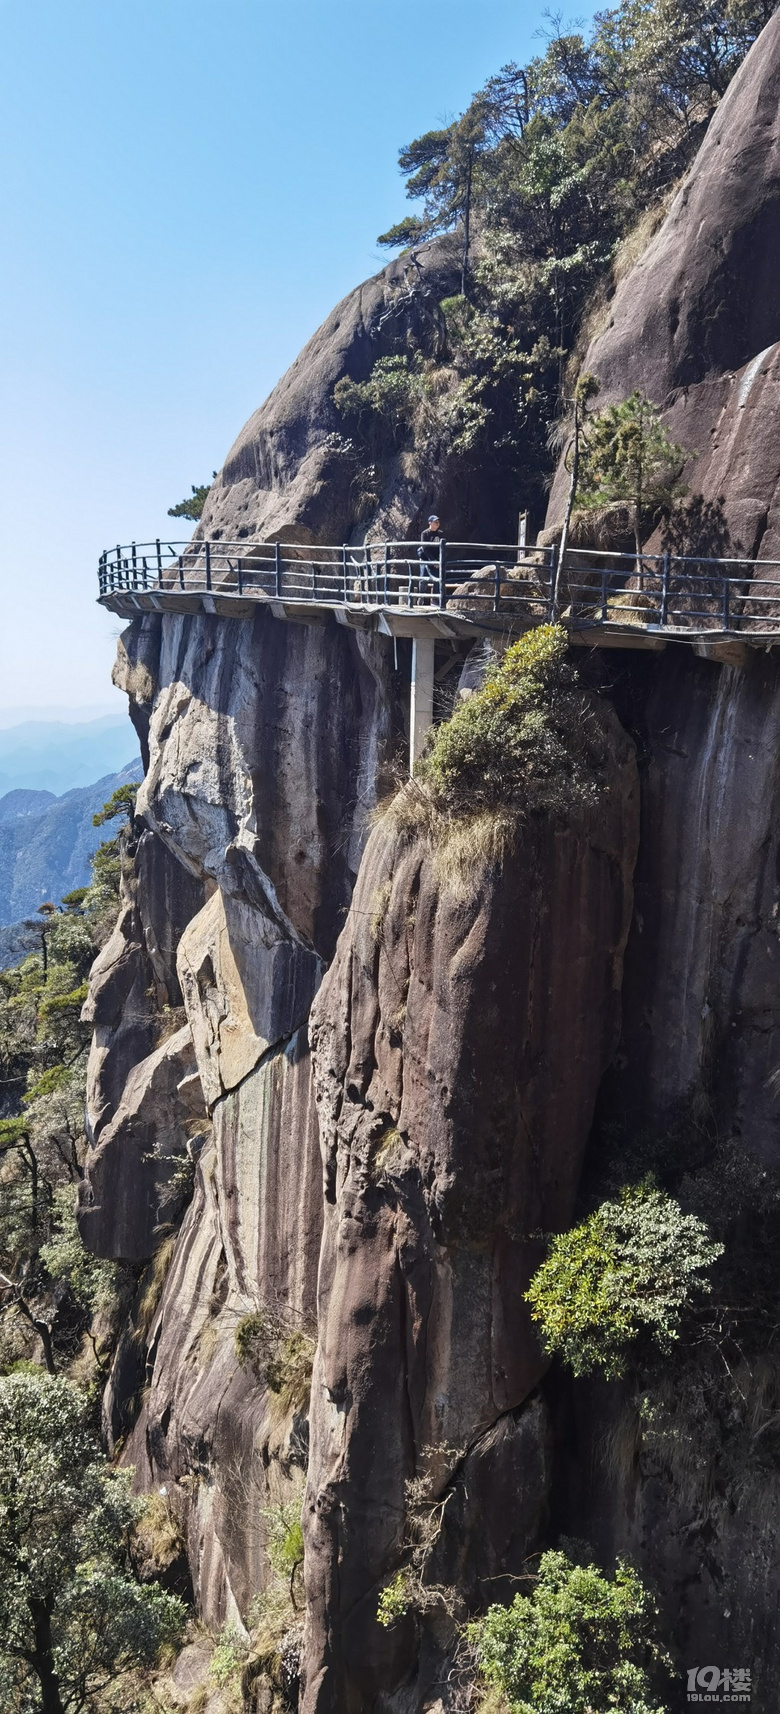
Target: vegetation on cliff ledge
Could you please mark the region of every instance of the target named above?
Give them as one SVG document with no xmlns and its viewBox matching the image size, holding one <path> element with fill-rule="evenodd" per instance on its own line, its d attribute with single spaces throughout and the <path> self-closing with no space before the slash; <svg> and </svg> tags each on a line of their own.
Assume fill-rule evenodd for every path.
<svg viewBox="0 0 780 1714">
<path fill-rule="evenodd" d="M 617 1200 L 606 1201 L 581 1224 L 551 1240 L 549 1255 L 532 1280 L 526 1299 L 550 1353 L 559 1353 L 576 1376 L 599 1369 L 609 1378 L 624 1373 L 628 1354 L 643 1335 L 666 1353 L 680 1336 L 682 1314 L 698 1298 L 712 1291 L 706 1271 L 723 1253 L 723 1245 L 712 1241 L 704 1222 L 684 1212 L 674 1199 L 648 1181 L 636 1186 L 626 1186 Z"/>
<path fill-rule="evenodd" d="M 397 826 L 411 833 L 420 832 L 429 840 L 442 871 L 455 886 L 485 860 L 500 860 L 522 823 L 533 813 L 567 817 L 596 796 L 607 779 L 608 739 L 597 695 L 585 686 L 570 659 L 566 631 L 559 625 L 544 625 L 524 634 L 488 667 L 483 686 L 459 702 L 450 720 L 438 727 L 413 779 L 401 787 L 388 812 Z"/>
<path fill-rule="evenodd" d="M 658 1699 L 659 1684 L 667 1680 L 672 1665 L 660 1642 L 657 1605 L 631 1566 L 619 1563 L 612 1579 L 603 1576 L 593 1564 L 573 1564 L 562 1551 L 543 1553 L 530 1594 L 518 1593 L 510 1606 L 492 1605 L 484 1616 L 467 1627 L 480 1676 L 498 1697 L 482 1706 L 511 1714 L 606 1714 L 617 1709 L 632 1714 L 664 1714 L 665 1703 Z"/>
</svg>

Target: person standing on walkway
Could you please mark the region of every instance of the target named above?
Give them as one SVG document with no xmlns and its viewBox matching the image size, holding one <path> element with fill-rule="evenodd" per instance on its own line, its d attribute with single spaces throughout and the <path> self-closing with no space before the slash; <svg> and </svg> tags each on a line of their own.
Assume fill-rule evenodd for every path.
<svg viewBox="0 0 780 1714">
<path fill-rule="evenodd" d="M 428 518 L 427 527 L 421 532 L 421 544 L 418 548 L 418 556 L 420 563 L 419 594 L 424 599 L 429 595 L 431 582 L 438 578 L 439 556 L 439 543 L 444 539 L 439 516 L 432 512 Z"/>
</svg>

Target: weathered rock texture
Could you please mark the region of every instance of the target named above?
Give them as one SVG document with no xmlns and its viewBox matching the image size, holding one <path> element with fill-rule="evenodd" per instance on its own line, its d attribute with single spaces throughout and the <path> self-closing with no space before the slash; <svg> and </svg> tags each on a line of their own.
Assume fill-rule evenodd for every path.
<svg viewBox="0 0 780 1714">
<path fill-rule="evenodd" d="M 780 17 L 776 13 L 759 37 L 730 86 L 660 230 L 618 288 L 608 312 L 608 324 L 597 334 L 583 364 L 603 383 L 599 403 L 621 399 L 637 387 L 662 408 L 674 436 L 692 455 L 684 474 L 688 488 L 713 504 L 722 500 L 734 552 L 780 559 L 780 448 L 776 431 L 780 377 L 780 298 L 776 289 L 780 262 Z M 548 525 L 560 520 L 569 478 L 561 467 L 551 497 Z"/>
<path fill-rule="evenodd" d="M 134 1261 L 149 1258 L 159 1241 L 161 1227 L 175 1220 L 181 1204 L 174 1185 L 177 1157 L 182 1157 L 205 1114 L 188 1029 L 172 1033 L 170 1023 L 184 1025 L 175 951 L 183 926 L 202 903 L 203 887 L 180 866 L 152 831 L 145 828 L 137 838 L 131 829 L 122 836 L 123 856 L 120 911 L 116 926 L 93 966 L 83 1018 L 94 1026 L 87 1075 L 87 1128 L 92 1148 L 88 1174 L 81 1188 L 80 1224 L 85 1241 L 98 1254 Z"/>
<path fill-rule="evenodd" d="M 344 376 L 363 382 L 378 359 L 411 348 L 432 351 L 441 337 L 440 299 L 458 289 L 459 261 L 456 242 L 446 239 L 422 246 L 412 260 L 407 253 L 352 292 L 333 311 L 235 441 L 210 492 L 200 528 L 206 534 L 232 540 L 273 540 L 342 542 L 365 529 L 366 512 L 343 419 L 333 403 L 333 387 Z M 394 464 L 384 500 L 375 494 L 368 510 L 379 508 L 391 536 L 423 522 L 430 501 L 422 483 L 407 482 Z"/>
<path fill-rule="evenodd" d="M 465 901 L 440 882 L 428 844 L 393 831 L 392 817 L 374 832 L 363 863 L 347 927 L 315 1005 L 311 1028 L 325 1173 L 326 1214 L 319 1291 L 319 1348 L 312 1395 L 312 1447 L 306 1512 L 308 1623 L 305 1710 L 345 1714 L 371 1707 L 380 1689 L 390 1690 L 413 1667 L 413 1632 L 382 1630 L 375 1613 L 383 1578 L 402 1560 L 405 1480 L 428 1474 L 440 1493 L 497 1420 L 523 1404 L 545 1369 L 522 1297 L 541 1252 L 537 1234 L 569 1223 L 598 1086 L 616 1043 L 624 942 L 630 920 L 638 809 L 633 747 L 614 720 L 611 730 L 610 784 L 589 813 L 573 812 L 567 828 L 531 815 L 504 868 L 477 870 Z M 504 1529 L 527 1554 L 539 1506 L 520 1483 L 508 1499 Z M 469 1562 L 476 1543 L 460 1540 L 461 1581 L 480 1582 Z M 501 1458 L 490 1442 L 496 1484 L 502 1481 Z M 502 1557 L 482 1545 L 493 1576 Z"/>
<path fill-rule="evenodd" d="M 642 836 L 635 880 L 636 909 L 626 956 L 621 1047 L 603 1095 L 610 1111 L 628 1126 L 658 1125 L 668 1120 L 680 1103 L 703 1091 L 714 1105 L 723 1134 L 739 1134 L 747 1148 L 780 1162 L 777 1098 L 770 1080 L 780 1061 L 780 676 L 775 654 L 755 653 L 745 671 L 698 661 L 686 651 L 672 650 L 651 665 L 635 662 L 632 669 L 633 714 L 642 742 Z"/>
<path fill-rule="evenodd" d="M 163 877 L 140 852 L 142 914 L 131 900 L 94 976 L 91 1006 L 102 1031 L 93 1082 L 103 1106 L 87 1168 L 82 1225 L 87 1242 L 102 1253 L 149 1257 L 172 1220 L 171 1199 L 189 1161 L 196 1170 L 194 1194 L 173 1251 L 161 1251 L 142 1279 L 134 1319 L 120 1346 L 106 1405 L 108 1432 L 127 1437 L 126 1453 L 141 1485 L 164 1484 L 187 1533 L 193 1585 L 205 1617 L 240 1621 L 268 1575 L 263 1509 L 301 1487 L 306 1457 L 306 1422 L 286 1417 L 253 1367 L 240 1368 L 234 1341 L 242 1317 L 266 1308 L 288 1329 L 314 1330 L 316 1281 L 322 1220 L 321 1165 L 305 1029 L 309 1009 L 349 904 L 366 830 L 398 732 L 392 658 L 387 641 L 329 628 L 286 626 L 264 613 L 254 624 L 170 616 L 141 621 L 123 635 L 115 677 L 128 692 L 145 748 L 146 776 L 137 808 L 154 830 L 145 836 L 184 880 L 185 918 L 166 938 L 165 922 L 177 920 Z M 186 1013 L 186 1026 L 153 1052 L 150 1034 L 158 995 L 150 992 L 149 969 L 167 962 L 174 941 L 179 949 L 170 993 Z M 123 1020 L 144 995 L 143 1027 L 127 1057 Z M 107 1068 L 117 1065 L 109 1096 Z"/>
</svg>

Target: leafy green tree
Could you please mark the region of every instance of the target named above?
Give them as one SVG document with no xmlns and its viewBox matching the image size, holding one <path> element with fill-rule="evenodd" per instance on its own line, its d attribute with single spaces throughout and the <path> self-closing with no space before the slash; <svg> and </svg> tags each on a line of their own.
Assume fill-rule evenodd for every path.
<svg viewBox="0 0 780 1714">
<path fill-rule="evenodd" d="M 191 496 L 182 500 L 173 507 L 168 509 L 168 515 L 174 517 L 182 517 L 196 522 L 201 518 L 207 497 L 210 491 L 211 484 L 195 486 L 191 485 Z M 216 478 L 217 472 L 213 471 L 213 478 Z"/>
<path fill-rule="evenodd" d="M 178 1640 L 186 1617 L 181 1603 L 155 1586 L 140 1587 L 129 1574 L 126 1547 L 128 1533 L 140 1506 L 129 1494 L 130 1474 L 112 1471 L 103 1458 L 89 1425 L 89 1403 L 68 1380 L 21 1373 L 0 1378 L 0 1692 L 7 1714 L 72 1714 L 101 1707 L 101 1696 L 110 1685 L 113 1710 L 138 1706 L 125 1696 L 122 1677 L 132 1669 L 153 1666 L 164 1647 Z"/>
<path fill-rule="evenodd" d="M 649 1182 L 624 1188 L 617 1200 L 606 1201 L 580 1225 L 552 1239 L 547 1258 L 534 1275 L 526 1297 L 549 1352 L 558 1353 L 578 1377 L 600 1369 L 608 1379 L 624 1373 L 631 1349 L 643 1335 L 667 1353 L 680 1336 L 683 1314 L 712 1290 L 706 1271 L 723 1252 L 722 1244 L 712 1241 L 706 1224 L 695 1216 L 685 1214 L 673 1198 Z"/>
<path fill-rule="evenodd" d="M 0 1201 L 0 1372 L 31 1353 L 30 1332 L 40 1341 L 40 1352 L 50 1374 L 70 1360 L 91 1331 L 92 1316 L 100 1309 L 104 1336 L 107 1315 L 116 1317 L 125 1283 L 124 1272 L 98 1263 L 85 1252 L 75 1225 L 73 1204 L 84 1155 L 84 1088 L 90 1028 L 81 1019 L 89 969 L 96 951 L 117 917 L 121 863 L 118 838 L 104 843 L 92 858 L 92 883 L 64 900 L 62 910 L 48 904 L 41 953 L 0 974 L 0 1106 L 0 1167 L 4 1192 Z M 130 811 L 126 792 L 118 803 L 105 806 L 116 814 Z M 93 1342 L 98 1368 L 102 1361 Z"/>
<path fill-rule="evenodd" d="M 633 526 L 637 563 L 641 566 L 643 523 L 648 514 L 671 505 L 675 497 L 681 494 L 680 472 L 688 455 L 685 449 L 672 440 L 656 406 L 637 390 L 622 402 L 608 406 L 591 417 L 579 448 L 578 504 L 581 510 L 609 510 L 621 505 L 629 509 Z"/>
<path fill-rule="evenodd" d="M 657 1605 L 631 1567 L 619 1562 L 613 1579 L 605 1578 L 594 1565 L 573 1565 L 564 1553 L 552 1551 L 543 1554 L 531 1594 L 517 1594 L 510 1606 L 495 1605 L 466 1628 L 482 1679 L 503 1697 L 510 1714 L 665 1714 L 665 1701 L 659 1700 L 658 1687 L 668 1678 L 672 1664 L 661 1642 Z"/>
</svg>

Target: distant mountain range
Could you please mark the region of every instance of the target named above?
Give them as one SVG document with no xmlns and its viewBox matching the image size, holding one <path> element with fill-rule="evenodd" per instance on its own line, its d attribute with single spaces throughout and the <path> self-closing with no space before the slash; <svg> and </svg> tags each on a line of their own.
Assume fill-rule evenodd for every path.
<svg viewBox="0 0 780 1714">
<path fill-rule="evenodd" d="M 94 828 L 92 818 L 120 784 L 142 780 L 142 766 L 140 757 L 119 770 L 104 775 L 92 783 L 57 796 L 46 790 L 16 788 L 0 796 L 0 969 L 25 954 L 25 939 L 20 920 L 34 913 L 42 902 L 59 902 L 63 894 L 88 882 L 90 875 L 89 858 L 99 843 L 115 830 L 113 826 Z M 125 755 L 129 744 L 126 724 L 123 728 Z"/>
<path fill-rule="evenodd" d="M 31 719 L 9 726 L 0 723 L 0 797 L 21 788 L 30 793 L 47 793 L 58 797 L 80 787 L 88 787 L 94 782 L 122 769 L 134 747 L 132 733 L 124 714 L 110 714 L 79 723 L 48 719 Z"/>
</svg>

